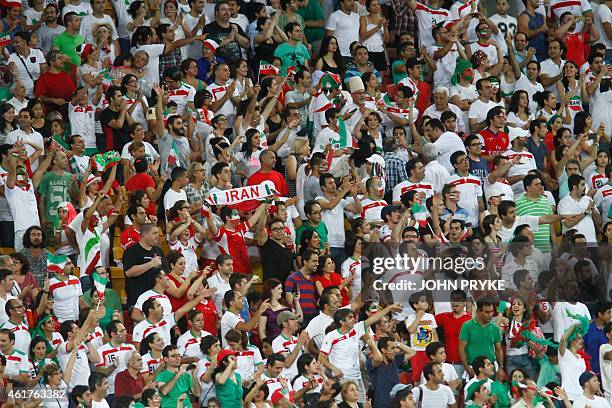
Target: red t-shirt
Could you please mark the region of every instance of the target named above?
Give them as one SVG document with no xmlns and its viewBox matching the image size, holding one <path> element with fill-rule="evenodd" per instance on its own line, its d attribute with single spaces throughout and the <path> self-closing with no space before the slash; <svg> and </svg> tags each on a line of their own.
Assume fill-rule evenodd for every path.
<svg viewBox="0 0 612 408">
<path fill-rule="evenodd" d="M 44 97 L 60 98 L 66 101 L 70 101 L 76 90 L 76 85 L 72 77 L 68 73 L 61 71 L 58 73 L 52 73 L 48 71 L 40 76 L 35 85 L 35 96 L 37 97 L 46 96 Z M 67 105 L 61 107 L 53 104 L 45 104 L 46 112 L 57 110 L 63 113 L 67 113 Z"/>
<path fill-rule="evenodd" d="M 172 310 L 175 312 L 188 302 L 187 291 L 179 298 L 175 298 L 169 294 L 168 297 L 172 306 Z M 181 286 L 186 278 L 182 277 L 177 279 L 173 274 L 168 273 L 167 275 L 168 279 L 172 281 L 178 289 Z"/>
<path fill-rule="evenodd" d="M 288 187 L 284 178 L 279 172 L 273 170 L 265 173 L 260 170 L 249 177 L 247 184 L 249 186 L 257 185 L 267 180 L 272 181 L 274 184 L 276 189 L 282 197 L 287 197 L 289 192 Z"/>
<path fill-rule="evenodd" d="M 322 275 L 317 275 L 313 278 L 315 282 L 320 282 L 323 288 L 331 286 L 340 286 L 343 280 L 341 276 L 337 273 L 331 273 L 329 280 Z M 346 306 L 349 302 L 347 290 L 345 289 L 341 291 L 342 301 L 342 306 Z"/>
<path fill-rule="evenodd" d="M 487 128 L 478 133 L 483 143 L 483 147 L 482 154 L 488 156 L 494 156 L 502 154 L 509 149 L 509 137 L 505 132 L 501 131 L 494 133 L 488 128 Z M 494 163 L 490 162 L 490 169 L 493 170 L 493 164 Z"/>
<path fill-rule="evenodd" d="M 582 66 L 586 61 L 590 51 L 589 44 L 589 33 L 580 32 L 578 33 L 567 33 L 563 35 L 562 40 L 567 48 L 566 56 L 566 60 L 575 62 L 578 67 Z"/>
<path fill-rule="evenodd" d="M 140 233 L 135 230 L 133 226 L 130 226 L 121 233 L 120 238 L 120 242 L 124 250 L 128 248 L 138 242 L 140 238 Z"/>
<path fill-rule="evenodd" d="M 217 330 L 216 326 L 218 319 L 217 310 L 214 301 L 207 299 L 202 301 L 195 306 L 195 309 L 199 311 L 203 314 L 204 321 L 203 326 L 203 330 L 208 332 L 215 336 L 217 335 Z"/>
<path fill-rule="evenodd" d="M 473 317 L 469 313 L 457 318 L 453 317 L 453 312 L 447 312 L 441 313 L 434 317 L 438 327 L 443 329 L 445 341 L 446 359 L 447 363 L 460 363 L 461 360 L 458 349 L 459 341 L 459 336 L 462 325 Z"/>
<path fill-rule="evenodd" d="M 245 235 L 251 227 L 247 220 L 247 222 L 242 222 L 235 226 L 234 230 L 230 231 L 223 226 L 219 227 L 218 232 L 213 238 L 217 242 L 219 249 L 222 254 L 230 254 L 233 258 L 234 272 L 245 274 L 250 274 L 252 271 L 245 241 Z"/>
<path fill-rule="evenodd" d="M 133 176 L 129 178 L 125 184 L 126 189 L 129 193 L 138 190 L 146 191 L 148 187 L 156 188 L 155 182 L 151 176 L 145 173 L 138 173 Z M 150 200 L 149 206 L 146 210 L 147 215 L 156 215 L 156 206 L 153 200 Z"/>
</svg>

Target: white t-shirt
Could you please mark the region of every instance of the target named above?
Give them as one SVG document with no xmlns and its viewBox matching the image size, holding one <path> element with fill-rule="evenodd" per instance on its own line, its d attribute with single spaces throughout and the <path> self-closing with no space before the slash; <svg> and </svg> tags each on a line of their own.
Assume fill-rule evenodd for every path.
<svg viewBox="0 0 612 408">
<path fill-rule="evenodd" d="M 576 400 L 582 395 L 583 390 L 578 381 L 579 377 L 578 373 L 582 373 L 586 371 L 586 365 L 584 360 L 581 356 L 576 356 L 567 348 L 562 356 L 560 352 L 558 353 L 559 363 L 559 368 L 561 376 L 561 387 L 566 390 L 569 400 Z"/>
<path fill-rule="evenodd" d="M 34 225 L 39 225 L 39 216 L 37 203 L 33 184 L 31 180 L 28 180 L 27 188 L 21 187 L 16 184 L 12 189 L 5 185 L 5 194 L 14 223 L 14 231 L 25 231 L 30 227 Z"/>
<path fill-rule="evenodd" d="M 83 107 L 78 105 L 74 105 L 70 102 L 68 106 L 68 112 L 72 134 L 77 134 L 82 136 L 85 144 L 85 148 L 96 148 L 95 123 L 95 108 L 89 104 Z"/>
<path fill-rule="evenodd" d="M 227 341 L 225 338 L 225 336 L 230 329 L 236 329 L 236 327 L 240 322 L 244 322 L 241 316 L 237 315 L 229 310 L 224 312 L 220 323 L 221 331 L 221 339 L 223 348 L 227 347 Z"/>
<path fill-rule="evenodd" d="M 73 275 L 69 275 L 67 281 L 62 281 L 53 276 L 50 280 L 49 292 L 53 296 L 54 300 L 53 310 L 55 315 L 61 323 L 67 320 L 78 320 L 79 314 L 79 297 L 83 294 L 79 278 Z"/>
<path fill-rule="evenodd" d="M 358 14 L 354 12 L 347 14 L 341 10 L 337 10 L 329 16 L 325 29 L 334 31 L 333 35 L 336 37 L 340 52 L 343 57 L 351 57 L 350 48 L 350 44 L 355 41 L 359 41 L 359 33 L 358 29 L 360 21 L 360 18 Z"/>
<path fill-rule="evenodd" d="M 152 163 L 160 158 L 159 154 L 155 148 L 149 143 L 145 141 L 142 141 L 145 147 L 145 158 Z M 121 159 L 126 159 L 133 163 L 134 158 L 129 151 L 129 146 L 134 142 L 128 142 L 123 148 L 121 154 Z"/>
<path fill-rule="evenodd" d="M 419 40 L 420 46 L 430 47 L 436 44 L 432 34 L 432 29 L 438 24 L 450 19 L 450 15 L 449 11 L 443 8 L 435 9 L 419 2 L 418 1 L 414 13 L 417 19 L 419 30 Z"/>
<path fill-rule="evenodd" d="M 523 216 L 516 216 L 515 222 L 511 228 L 507 228 L 502 226 L 502 229 L 498 232 L 498 236 L 500 237 L 502 242 L 510 242 L 514 236 L 515 229 L 520 225 L 527 224 L 533 232 L 537 232 L 539 228 L 539 216 L 533 216 L 525 215 Z"/>
<path fill-rule="evenodd" d="M 148 45 L 142 45 L 136 49 L 132 49 L 132 55 L 134 55 L 136 51 L 145 51 L 149 57 L 149 61 L 145 68 L 146 69 L 145 74 L 142 79 L 144 83 L 141 90 L 148 95 L 155 83 L 159 83 L 159 58 L 163 53 L 165 49 L 165 44 L 150 44 Z"/>
<path fill-rule="evenodd" d="M 497 106 L 503 106 L 503 104 L 494 102 L 495 101 L 490 100 L 486 103 L 480 100 L 481 99 L 476 99 L 470 106 L 468 115 L 469 119 L 476 119 L 476 122 L 479 123 L 485 122 L 488 112 L 493 108 Z"/>
<path fill-rule="evenodd" d="M 459 378 L 457 373 L 453 365 L 445 362 L 443 362 L 442 365 L 442 371 L 444 375 L 444 380 L 446 383 L 450 383 L 450 382 L 458 379 Z M 426 383 L 425 378 L 423 373 L 421 373 L 420 384 L 425 384 Z"/>
<path fill-rule="evenodd" d="M 510 149 L 503 154 L 508 160 L 512 160 L 519 155 L 521 163 L 511 166 L 506 177 L 510 177 L 520 175 L 526 175 L 529 171 L 537 169 L 537 165 L 533 154 L 526 150 L 519 152 Z M 511 186 L 515 197 L 519 196 L 525 191 L 523 181 L 520 180 Z"/>
<path fill-rule="evenodd" d="M 447 407 L 450 405 L 455 404 L 456 401 L 451 388 L 445 385 L 441 384 L 437 390 L 433 391 L 426 387 L 425 385 L 417 387 L 412 390 L 413 397 L 415 401 L 418 401 L 420 393 L 423 392 L 421 408 L 440 408 Z"/>
<path fill-rule="evenodd" d="M 473 55 L 477 51 L 482 51 L 488 58 L 490 66 L 496 65 L 498 61 L 497 49 L 494 45 L 489 43 L 485 45 L 478 42 L 474 42 L 469 44 L 470 49 Z"/>
<path fill-rule="evenodd" d="M 553 78 L 559 74 L 563 68 L 565 64 L 565 60 L 561 60 L 559 65 L 555 64 L 550 58 L 540 62 L 540 72 L 547 74 L 549 78 Z M 556 87 L 556 83 L 553 84 L 545 88 L 545 90 L 552 92 L 555 96 L 558 101 L 560 98 Z"/>
<path fill-rule="evenodd" d="M 437 69 L 434 73 L 434 87 L 443 86 L 450 87 L 450 79 L 454 73 L 456 66 L 456 61 L 459 56 L 459 52 L 456 44 L 453 44 L 447 54 L 439 60 L 436 60 Z M 428 48 L 429 55 L 433 58 L 435 52 L 443 48 L 442 46 L 434 45 Z"/>
<path fill-rule="evenodd" d="M 92 29 L 96 26 L 100 24 L 108 24 L 111 28 L 112 34 L 111 38 L 112 40 L 120 38 L 119 36 L 113 20 L 110 15 L 104 14 L 102 18 L 97 18 L 92 14 L 83 17 L 81 22 L 80 31 L 80 35 L 84 38 L 86 43 L 90 43 L 95 44 Z"/>
<path fill-rule="evenodd" d="M 46 60 L 42 51 L 34 48 L 30 48 L 30 52 L 28 56 L 21 56 L 21 60 L 15 52 L 9 55 L 8 63 L 14 63 L 17 69 L 17 78 L 24 83 L 26 90 L 26 96 L 30 98 L 34 97 L 34 81 L 40 77 L 41 73 L 40 64 L 45 64 Z M 33 80 L 31 79 L 30 75 L 32 76 Z M 30 146 L 26 146 L 27 149 Z"/>
<path fill-rule="evenodd" d="M 585 304 L 578 302 L 575 305 L 567 302 L 557 302 L 554 306 L 552 314 L 552 322 L 555 342 L 559 342 L 564 332 L 573 324 L 577 323 L 577 321 L 567 316 L 567 311 L 575 315 L 580 315 L 590 317 L 590 313 Z"/>
<path fill-rule="evenodd" d="M 320 312 L 319 315 L 312 319 L 309 323 L 305 330 L 318 348 L 320 348 L 322 343 L 325 336 L 325 331 L 329 325 L 333 323 L 333 317 L 329 316 L 322 312 Z"/>
<path fill-rule="evenodd" d="M 196 92 L 195 88 L 190 85 L 186 83 L 181 81 L 179 88 L 168 92 L 169 101 L 174 101 L 177 105 L 177 110 L 179 114 L 182 114 L 185 110 L 188 104 L 194 102 L 194 97 Z"/>
<path fill-rule="evenodd" d="M 322 220 L 328 228 L 328 241 L 331 247 L 338 248 L 344 248 L 345 240 L 344 217 L 344 209 L 349 204 L 347 200 L 343 198 L 335 207 L 329 210 L 322 210 L 321 212 Z M 316 201 L 320 202 L 329 203 L 328 199 L 322 196 L 316 197 Z"/>
<path fill-rule="evenodd" d="M 177 201 L 182 200 L 187 201 L 187 196 L 185 191 L 181 189 L 179 192 L 177 192 L 171 188 L 165 193 L 163 203 L 164 205 L 164 209 L 167 211 L 171 209 Z"/>
<path fill-rule="evenodd" d="M 202 338 L 212 334 L 203 330 L 198 338 L 194 336 L 192 330 L 188 330 L 180 336 L 177 340 L 177 346 L 181 355 L 185 357 L 196 357 L 200 359 L 205 357 L 200 348 L 200 344 L 201 338 Z"/>
<path fill-rule="evenodd" d="M 224 296 L 227 291 L 231 290 L 231 285 L 230 287 L 229 281 L 225 281 L 218 272 L 207 279 L 207 283 L 209 288 L 215 288 L 216 292 L 211 296 L 214 302 L 219 315 L 221 315 L 223 308 L 223 302 Z"/>
<path fill-rule="evenodd" d="M 612 395 L 612 360 L 608 360 L 604 359 L 605 354 L 610 351 L 612 351 L 612 345 L 605 343 L 600 346 L 599 353 L 599 361 L 601 374 L 602 384 L 603 389 L 606 395 Z"/>
<path fill-rule="evenodd" d="M 529 108 L 531 112 L 536 112 L 538 107 L 536 102 L 534 101 L 533 96 L 536 92 L 543 92 L 544 89 L 541 83 L 537 82 L 535 84 L 530 81 L 525 74 L 521 74 L 521 76 L 516 80 L 515 85 L 515 91 L 522 90 L 527 92 L 528 96 L 529 104 Z"/>
<path fill-rule="evenodd" d="M 401 195 L 408 191 L 413 190 L 418 192 L 416 193 L 422 193 L 425 195 L 425 199 L 431 197 L 434 192 L 433 186 L 429 182 L 422 181 L 415 183 L 409 180 L 405 180 L 395 186 L 393 189 L 392 202 L 399 202 Z"/>
<path fill-rule="evenodd" d="M 68 385 L 71 389 L 78 385 L 88 386 L 88 379 L 91 373 L 90 366 L 88 360 L 88 351 L 82 342 L 77 352 L 77 356 L 73 370 L 73 374 Z M 62 371 L 65 372 L 68 362 L 71 353 L 67 351 L 68 342 L 63 342 L 58 349 L 58 358 Z"/>
<path fill-rule="evenodd" d="M 433 143 L 437 147 L 438 153 L 438 162 L 451 174 L 455 171 L 450 161 L 450 158 L 453 153 L 460 151 L 467 154 L 463 141 L 456 133 L 448 131 L 441 134 L 439 138 Z"/>
<path fill-rule="evenodd" d="M 32 143 L 44 148 L 44 140 L 41 134 L 33 129 L 31 131 L 29 134 L 20 129 L 16 129 L 8 133 L 6 137 L 5 143 L 9 144 L 13 144 L 17 141 L 21 141 L 28 142 Z M 26 153 L 28 157 L 32 155 L 36 151 L 33 147 L 29 145 L 25 145 Z M 35 172 L 39 165 L 38 160 L 31 163 L 31 168 L 32 172 Z"/>
<path fill-rule="evenodd" d="M 227 87 L 234 81 L 230 78 L 224 85 L 220 85 L 215 82 L 207 86 L 207 90 L 211 91 L 213 103 L 218 101 L 227 93 Z M 225 116 L 228 120 L 229 126 L 233 125 L 234 118 L 236 113 L 236 108 L 231 101 L 229 97 L 222 106 L 218 110 L 214 112 L 216 116 L 217 115 L 221 114 Z M 239 92 L 235 87 L 233 92 L 232 97 L 239 97 Z M 208 157 L 214 157 L 213 155 Z"/>
<path fill-rule="evenodd" d="M 497 26 L 501 33 L 505 34 L 509 32 L 511 33 L 512 37 L 514 37 L 517 31 L 518 26 L 517 19 L 514 17 L 509 15 L 503 16 L 499 14 L 495 14 L 488 18 Z"/>
<path fill-rule="evenodd" d="M 583 196 L 577 201 L 569 195 L 568 195 L 559 201 L 557 209 L 559 215 L 568 215 L 581 214 L 586 211 L 592 199 L 586 195 Z M 571 228 L 576 229 L 579 234 L 583 234 L 586 238 L 587 242 L 597 242 L 596 232 L 592 215 L 588 215 Z M 563 233 L 569 229 L 563 223 Z"/>
<path fill-rule="evenodd" d="M 612 23 L 612 13 L 609 7 L 602 3 L 596 7 L 596 8 L 593 12 L 593 17 L 594 23 L 601 37 L 594 43 L 603 43 L 607 49 L 612 49 L 612 38 L 607 37 L 603 23 Z"/>
<path fill-rule="evenodd" d="M 607 400 L 599 396 L 595 395 L 592 399 L 588 399 L 583 395 L 573 402 L 572 408 L 583 408 L 587 407 L 592 408 L 610 408 L 610 405 Z"/>
</svg>

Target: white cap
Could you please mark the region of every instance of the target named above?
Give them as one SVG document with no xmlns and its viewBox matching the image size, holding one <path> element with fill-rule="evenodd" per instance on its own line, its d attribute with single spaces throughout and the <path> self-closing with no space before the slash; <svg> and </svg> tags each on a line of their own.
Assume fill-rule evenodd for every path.
<svg viewBox="0 0 612 408">
<path fill-rule="evenodd" d="M 512 141 L 519 137 L 524 137 L 526 138 L 530 136 L 530 132 L 526 130 L 518 127 L 510 127 L 509 134 L 509 141 L 511 145 Z"/>
<path fill-rule="evenodd" d="M 489 187 L 486 192 L 486 198 L 487 202 L 491 197 L 501 196 L 503 196 L 505 195 L 501 188 L 497 186 L 493 185 L 494 186 Z"/>
<path fill-rule="evenodd" d="M 365 160 L 368 162 L 374 164 L 378 164 L 382 166 L 384 169 L 385 165 L 385 162 L 383 157 L 378 154 L 374 154 Z"/>
<path fill-rule="evenodd" d="M 349 79 L 348 84 L 349 89 L 351 93 L 357 92 L 360 91 L 365 91 L 365 87 L 361 78 L 357 76 L 354 76 Z"/>
</svg>

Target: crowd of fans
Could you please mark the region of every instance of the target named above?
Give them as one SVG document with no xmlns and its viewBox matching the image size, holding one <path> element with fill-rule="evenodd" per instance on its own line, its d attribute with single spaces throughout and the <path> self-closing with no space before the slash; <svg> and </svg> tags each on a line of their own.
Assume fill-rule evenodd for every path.
<svg viewBox="0 0 612 408">
<path fill-rule="evenodd" d="M 0 403 L 4 407 L 162 407 L 271 408 L 610 407 L 612 403 L 612 250 L 612 162 L 609 155 L 612 130 L 612 0 L 496 0 L 338 0 L 207 1 L 203 0 L 1 0 L 0 45 Z M 385 260 L 420 260 L 409 265 Z"/>
</svg>

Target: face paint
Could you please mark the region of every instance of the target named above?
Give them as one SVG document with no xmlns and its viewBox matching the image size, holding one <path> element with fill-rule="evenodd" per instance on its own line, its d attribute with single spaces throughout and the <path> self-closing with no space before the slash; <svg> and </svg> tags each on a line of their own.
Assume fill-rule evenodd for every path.
<svg viewBox="0 0 612 408">
<path fill-rule="evenodd" d="M 473 79 L 473 69 L 471 68 L 467 68 L 463 73 L 463 78 L 469 82 L 471 82 Z"/>
</svg>

